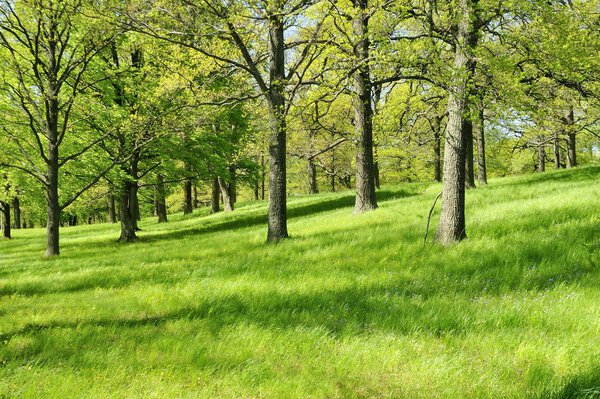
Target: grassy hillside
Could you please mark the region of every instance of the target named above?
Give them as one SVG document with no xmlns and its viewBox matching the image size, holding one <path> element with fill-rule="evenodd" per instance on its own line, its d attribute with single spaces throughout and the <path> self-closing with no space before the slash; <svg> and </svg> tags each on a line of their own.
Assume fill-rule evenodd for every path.
<svg viewBox="0 0 600 399">
<path fill-rule="evenodd" d="M 352 192 L 291 198 L 289 229 L 294 238 L 276 245 L 266 245 L 266 203 L 248 203 L 231 214 L 208 215 L 201 212 L 189 218 L 175 217 L 165 226 L 144 219 L 139 244 L 117 245 L 118 227 L 113 225 L 84 226 L 62 229 L 62 257 L 43 260 L 43 230 L 14 231 L 14 241 L 0 241 L 0 398 L 210 398 L 215 397 L 324 398 L 379 397 L 438 398 L 600 398 L 600 167 L 494 180 L 489 186 L 468 192 L 468 239 L 459 245 L 446 248 L 422 243 L 427 214 L 440 185 L 410 185 L 385 187 L 379 192 L 380 210 L 360 216 L 352 215 Z"/>
</svg>

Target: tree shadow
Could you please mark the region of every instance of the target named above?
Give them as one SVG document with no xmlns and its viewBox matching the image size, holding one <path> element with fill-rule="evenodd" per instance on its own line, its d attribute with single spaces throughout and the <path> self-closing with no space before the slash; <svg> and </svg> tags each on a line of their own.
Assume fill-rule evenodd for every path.
<svg viewBox="0 0 600 399">
<path fill-rule="evenodd" d="M 554 182 L 575 182 L 592 181 L 600 176 L 600 166 L 593 165 L 591 166 L 580 167 L 569 169 L 549 171 L 520 177 L 517 179 L 506 180 L 493 185 L 495 186 L 523 186 L 542 185 Z"/>
<path fill-rule="evenodd" d="M 223 221 L 220 219 L 212 224 L 208 224 L 206 218 L 200 218 L 199 221 L 204 221 L 206 225 L 167 232 L 154 232 L 147 235 L 141 233 L 139 242 L 153 242 L 171 239 L 178 239 L 195 235 L 213 233 L 230 230 L 237 230 L 267 224 L 267 216 L 266 209 L 263 209 L 252 214 L 241 216 L 233 213 L 229 218 Z M 320 200 L 310 204 L 302 205 L 297 205 L 291 204 L 287 211 L 288 219 L 303 217 L 350 207 L 354 205 L 355 197 L 352 193 L 332 199 L 326 200 Z M 418 195 L 418 193 L 407 190 L 398 190 L 392 191 L 384 190 L 377 192 L 377 198 L 378 202 L 383 202 Z"/>
<path fill-rule="evenodd" d="M 570 379 L 557 390 L 556 389 L 548 390 L 539 395 L 533 396 L 532 399 L 596 399 L 600 398 L 600 367 L 590 372 L 576 376 Z"/>
</svg>

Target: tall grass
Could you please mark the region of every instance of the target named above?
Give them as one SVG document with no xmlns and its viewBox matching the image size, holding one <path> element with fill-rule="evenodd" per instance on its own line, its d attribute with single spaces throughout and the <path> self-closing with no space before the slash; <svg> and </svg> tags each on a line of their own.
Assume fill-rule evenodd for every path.
<svg viewBox="0 0 600 399">
<path fill-rule="evenodd" d="M 361 216 L 352 215 L 353 196 L 350 192 L 293 198 L 290 204 L 290 240 L 274 245 L 266 243 L 266 203 L 244 203 L 235 213 L 172 218 L 170 223 L 158 226 L 151 218 L 142 222 L 141 242 L 130 245 L 116 244 L 117 228 L 114 224 L 64 228 L 61 258 L 43 260 L 43 230 L 17 230 L 12 241 L 0 241 L 0 397 L 50 398 L 247 397 L 295 398 L 299 397 L 600 398 L 600 184 L 600 168 L 594 167 L 491 181 L 491 185 L 467 192 L 468 239 L 459 245 L 444 247 L 422 243 L 427 214 L 440 185 L 405 185 L 386 187 L 379 193 L 380 209 Z"/>
</svg>

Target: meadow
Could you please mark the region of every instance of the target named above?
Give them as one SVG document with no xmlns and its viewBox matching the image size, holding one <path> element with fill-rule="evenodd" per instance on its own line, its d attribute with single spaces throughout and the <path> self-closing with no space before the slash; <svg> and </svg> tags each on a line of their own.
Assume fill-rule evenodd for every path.
<svg viewBox="0 0 600 399">
<path fill-rule="evenodd" d="M 160 225 L 152 218 L 142 220 L 139 243 L 117 244 L 118 226 L 107 224 L 63 228 L 61 257 L 44 260 L 44 229 L 14 230 L 12 241 L 0 241 L 0 398 L 555 398 L 600 398 L 600 166 L 491 180 L 490 185 L 467 192 L 467 240 L 446 248 L 423 240 L 428 212 L 441 187 L 436 184 L 409 184 L 381 187 L 377 211 L 361 215 L 352 215 L 353 192 L 290 197 L 289 206 L 289 240 L 276 244 L 266 244 L 266 202 L 242 203 L 233 213 L 209 215 L 205 208 L 189 216 L 171 215 L 169 223 Z M 430 239 L 435 232 L 439 203 L 431 225 Z"/>
</svg>

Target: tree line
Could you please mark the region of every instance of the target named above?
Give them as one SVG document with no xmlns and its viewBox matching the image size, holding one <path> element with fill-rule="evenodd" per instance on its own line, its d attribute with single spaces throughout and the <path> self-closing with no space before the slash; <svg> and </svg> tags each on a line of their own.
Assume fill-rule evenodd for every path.
<svg viewBox="0 0 600 399">
<path fill-rule="evenodd" d="M 558 169 L 595 161 L 598 149 L 598 21 L 595 2 L 475 0 L 434 1 L 424 0 L 162 0 L 156 1 L 14 0 L 0 4 L 0 181 L 0 209 L 4 237 L 10 237 L 10 229 L 43 224 L 47 231 L 46 257 L 60 254 L 60 226 L 107 221 L 120 224 L 120 241 L 136 241 L 140 215 L 154 213 L 160 222 L 167 222 L 169 206 L 188 214 L 201 205 L 211 206 L 211 212 L 232 211 L 239 197 L 268 200 L 267 241 L 287 239 L 287 196 L 289 192 L 317 193 L 325 185 L 333 191 L 342 187 L 355 189 L 355 214 L 376 210 L 379 182 L 434 180 L 442 182 L 440 218 L 435 237 L 443 245 L 466 238 L 465 191 L 487 183 L 488 176 L 546 170 L 548 160 Z"/>
</svg>

